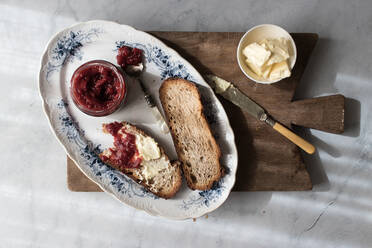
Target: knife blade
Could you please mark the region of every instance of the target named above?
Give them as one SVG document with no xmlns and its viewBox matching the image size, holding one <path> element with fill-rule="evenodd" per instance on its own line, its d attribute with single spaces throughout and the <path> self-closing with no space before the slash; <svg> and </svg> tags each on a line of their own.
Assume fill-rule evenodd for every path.
<svg viewBox="0 0 372 248">
<path fill-rule="evenodd" d="M 272 127 L 281 134 L 287 138 L 306 152 L 312 155 L 315 151 L 315 147 L 311 144 L 294 133 L 269 116 L 264 109 L 252 100 L 237 88 L 231 83 L 217 76 L 213 75 L 206 75 L 207 81 L 217 94 L 219 94 L 231 102 L 247 112 L 251 115 L 257 119 L 266 123 Z"/>
<path fill-rule="evenodd" d="M 169 129 L 163 117 L 155 103 L 152 97 L 148 92 L 144 84 L 140 78 L 138 78 L 139 83 L 142 90 L 144 94 L 144 97 L 147 104 L 150 108 L 153 115 L 156 120 L 157 123 L 163 133 L 169 133 Z"/>
</svg>

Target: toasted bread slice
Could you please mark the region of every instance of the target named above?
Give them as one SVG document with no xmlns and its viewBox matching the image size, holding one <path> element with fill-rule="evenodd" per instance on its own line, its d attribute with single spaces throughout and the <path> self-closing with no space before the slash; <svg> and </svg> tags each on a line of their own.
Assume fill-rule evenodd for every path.
<svg viewBox="0 0 372 248">
<path fill-rule="evenodd" d="M 206 190 L 211 188 L 214 182 L 218 181 L 224 173 L 219 161 L 221 154 L 219 147 L 213 136 L 203 113 L 203 108 L 197 87 L 192 83 L 186 80 L 178 78 L 169 78 L 163 82 L 159 90 L 160 98 L 169 126 L 179 159 L 182 163 L 182 169 L 188 185 L 191 189 Z"/>
<path fill-rule="evenodd" d="M 157 144 L 155 140 L 148 135 L 142 130 L 127 122 L 120 123 L 112 123 L 120 126 L 114 132 L 121 134 L 115 138 L 114 147 L 104 150 L 99 156 L 105 163 L 122 172 L 143 186 L 149 191 L 158 196 L 167 199 L 173 197 L 180 188 L 182 180 L 180 165 L 180 161 L 171 162 L 161 146 Z M 117 154 L 119 147 L 127 146 L 129 145 L 119 141 L 116 139 L 126 140 L 122 137 L 127 137 L 128 134 L 135 139 L 134 143 L 137 150 L 129 163 L 126 165 L 116 159 L 112 155 L 113 153 Z M 158 158 L 149 158 L 150 153 L 140 152 L 138 140 L 147 140 L 147 147 L 152 151 L 157 150 Z M 103 131 L 106 133 L 110 133 L 114 136 L 113 131 L 110 132 L 107 127 L 111 124 L 103 124 Z M 131 163 L 132 168 L 127 165 Z"/>
</svg>

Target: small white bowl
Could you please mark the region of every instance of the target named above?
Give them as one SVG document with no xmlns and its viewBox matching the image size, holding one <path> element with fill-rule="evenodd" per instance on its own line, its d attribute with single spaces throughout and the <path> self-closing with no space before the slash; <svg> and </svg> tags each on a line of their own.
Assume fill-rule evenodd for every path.
<svg viewBox="0 0 372 248">
<path fill-rule="evenodd" d="M 277 25 L 269 24 L 263 24 L 254 27 L 247 31 L 242 37 L 239 43 L 237 50 L 237 58 L 239 66 L 243 73 L 250 79 L 258 83 L 267 84 L 271 84 L 279 81 L 283 79 L 279 79 L 274 81 L 268 81 L 252 72 L 245 62 L 245 57 L 241 51 L 248 45 L 255 42 L 259 42 L 265 39 L 278 39 L 282 37 L 287 39 L 290 41 L 289 54 L 290 55 L 289 60 L 289 64 L 291 72 L 295 64 L 297 56 L 297 51 L 295 43 L 293 39 L 289 33 L 285 30 Z"/>
</svg>

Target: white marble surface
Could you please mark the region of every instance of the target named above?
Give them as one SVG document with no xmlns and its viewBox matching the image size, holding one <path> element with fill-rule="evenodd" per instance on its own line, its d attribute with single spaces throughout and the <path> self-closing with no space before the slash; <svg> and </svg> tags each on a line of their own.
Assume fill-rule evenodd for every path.
<svg viewBox="0 0 372 248">
<path fill-rule="evenodd" d="M 135 1 L 10 1 L 0 0 L 0 72 L 1 78 L 0 103 L 2 108 L 0 119 L 2 161 L 0 168 L 0 247 L 230 247 L 372 247 L 372 148 L 372 113 L 372 83 L 370 79 L 372 68 L 372 1 L 315 1 L 311 0 L 291 1 Z M 232 193 L 225 204 L 206 218 L 184 221 L 173 221 L 151 216 L 125 206 L 104 193 L 70 193 L 66 186 L 66 161 L 64 151 L 52 134 L 42 110 L 37 87 L 37 76 L 40 56 L 50 36 L 59 30 L 76 22 L 93 19 L 104 19 L 132 25 L 140 29 L 148 30 L 213 31 L 244 31 L 257 24 L 270 23 L 281 25 L 291 32 L 319 32 L 320 39 L 297 93 L 298 98 L 340 93 L 348 97 L 346 109 L 346 132 L 342 135 L 329 134 L 314 130 L 306 131 L 306 137 L 319 148 L 315 155 L 306 157 L 315 186 L 312 192 L 272 192 Z"/>
</svg>

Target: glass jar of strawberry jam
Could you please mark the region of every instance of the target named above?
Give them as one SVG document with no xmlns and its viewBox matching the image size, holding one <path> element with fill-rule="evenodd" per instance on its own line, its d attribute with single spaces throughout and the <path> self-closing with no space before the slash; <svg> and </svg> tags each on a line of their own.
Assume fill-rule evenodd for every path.
<svg viewBox="0 0 372 248">
<path fill-rule="evenodd" d="M 95 61 L 90 61 L 80 66 L 74 73 L 71 79 L 71 85 L 70 90 L 73 101 L 78 108 L 83 112 L 89 115 L 96 116 L 105 116 L 110 114 L 117 110 L 125 99 L 127 90 L 123 74 L 117 67 L 109 62 L 102 60 L 93 60 Z"/>
</svg>

